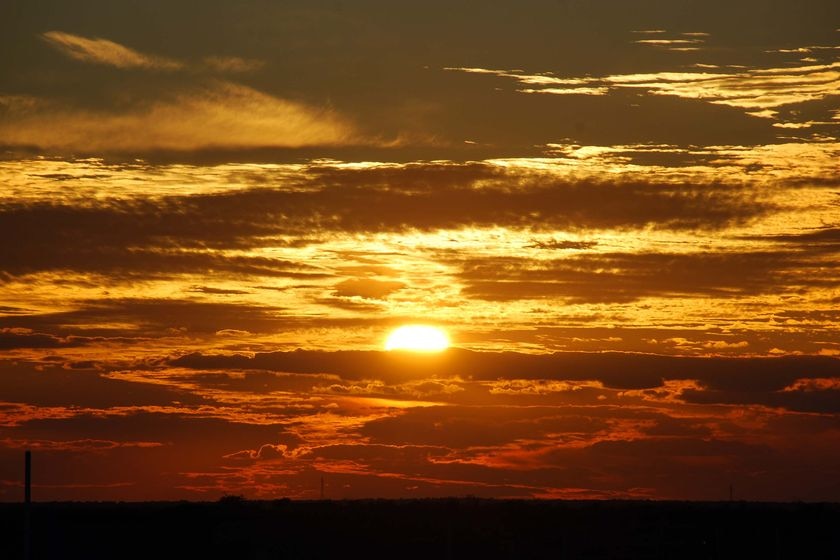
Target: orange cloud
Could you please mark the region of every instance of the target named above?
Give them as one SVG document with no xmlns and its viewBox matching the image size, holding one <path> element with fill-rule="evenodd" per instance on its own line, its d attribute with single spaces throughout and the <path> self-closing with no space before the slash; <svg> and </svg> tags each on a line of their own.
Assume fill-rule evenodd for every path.
<svg viewBox="0 0 840 560">
<path fill-rule="evenodd" d="M 820 391 L 833 391 L 840 390 L 840 378 L 834 377 L 829 378 L 810 378 L 798 379 L 783 389 L 784 392 L 805 391 L 803 392 Z"/>
<path fill-rule="evenodd" d="M 67 56 L 80 61 L 111 66 L 124 69 L 136 68 L 173 71 L 184 67 L 183 63 L 166 57 L 145 54 L 112 41 L 100 38 L 89 38 L 58 31 L 50 31 L 40 35 L 46 42 Z"/>
<path fill-rule="evenodd" d="M 665 71 L 649 73 L 608 75 L 600 77 L 556 76 L 551 73 L 525 74 L 520 71 L 462 67 L 450 67 L 445 70 L 488 75 L 510 79 L 529 87 L 517 90 L 522 93 L 605 95 L 614 89 L 641 89 L 652 95 L 663 95 L 702 100 L 712 104 L 736 107 L 750 115 L 765 118 L 777 118 L 777 108 L 787 105 L 821 100 L 836 94 L 840 79 L 840 61 L 823 64 L 812 64 L 788 67 L 747 68 L 729 72 L 717 70 L 713 72 L 704 71 L 684 72 Z M 697 38 L 677 39 L 643 39 L 635 42 L 674 50 L 697 50 L 698 46 L 685 46 L 704 42 Z M 717 67 L 706 65 L 698 65 L 704 69 Z"/>
<path fill-rule="evenodd" d="M 406 284 L 396 281 L 383 281 L 365 278 L 355 278 L 342 281 L 335 286 L 336 295 L 348 297 L 356 296 L 368 299 L 381 299 L 385 298 L 392 293 L 406 287 Z"/>
<path fill-rule="evenodd" d="M 252 72 L 261 68 L 265 65 L 264 61 L 252 59 L 248 59 L 232 56 L 213 56 L 204 58 L 204 64 L 208 67 L 219 72 L 238 73 Z"/>
<path fill-rule="evenodd" d="M 48 106 L 38 111 L 11 111 L 9 117 L 0 126 L 0 134 L 8 144 L 37 146 L 42 149 L 102 152 L 108 153 L 138 150 L 191 150 L 214 147 L 296 147 L 316 145 L 338 145 L 360 141 L 350 123 L 334 112 L 279 98 L 242 85 L 221 81 L 206 87 L 120 113 Z"/>
</svg>

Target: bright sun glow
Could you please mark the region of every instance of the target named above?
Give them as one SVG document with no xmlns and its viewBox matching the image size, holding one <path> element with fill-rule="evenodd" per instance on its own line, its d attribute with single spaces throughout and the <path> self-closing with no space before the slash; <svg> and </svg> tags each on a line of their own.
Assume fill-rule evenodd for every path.
<svg viewBox="0 0 840 560">
<path fill-rule="evenodd" d="M 420 325 L 408 325 L 395 329 L 388 337 L 385 344 L 386 350 L 407 350 L 429 352 L 441 351 L 447 348 L 450 343 L 448 336 L 443 330 L 435 327 Z"/>
</svg>

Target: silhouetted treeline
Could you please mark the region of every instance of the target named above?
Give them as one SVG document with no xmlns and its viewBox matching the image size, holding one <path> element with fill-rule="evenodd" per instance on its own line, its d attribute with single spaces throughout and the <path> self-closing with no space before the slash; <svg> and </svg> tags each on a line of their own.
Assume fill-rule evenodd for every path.
<svg viewBox="0 0 840 560">
<path fill-rule="evenodd" d="M 43 503 L 32 506 L 33 559 L 130 559 L 159 560 L 164 558 L 235 559 L 294 559 L 339 558 L 354 554 L 366 559 L 533 558 L 767 559 L 840 558 L 840 504 L 790 504 L 599 501 L 538 501 L 461 499 L 332 501 L 250 501 L 229 497 L 214 503 Z M 22 557 L 23 505 L 0 504 L 1 559 Z"/>
</svg>

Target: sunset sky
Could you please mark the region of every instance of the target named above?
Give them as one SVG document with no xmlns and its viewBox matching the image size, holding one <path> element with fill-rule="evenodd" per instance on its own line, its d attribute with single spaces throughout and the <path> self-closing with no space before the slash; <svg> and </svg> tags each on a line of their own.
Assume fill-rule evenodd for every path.
<svg viewBox="0 0 840 560">
<path fill-rule="evenodd" d="M 23 449 L 32 449 L 35 500 L 214 500 L 228 493 L 263 499 L 318 497 L 323 476 L 327 498 L 460 496 L 562 498 L 727 499 L 774 500 L 840 500 L 840 2 L 833 0 L 543 0 L 463 2 L 327 1 L 4 0 L 0 5 L 0 501 L 21 500 Z M 437 327 L 453 344 L 443 352 L 386 351 L 388 333 L 408 323 Z"/>
</svg>

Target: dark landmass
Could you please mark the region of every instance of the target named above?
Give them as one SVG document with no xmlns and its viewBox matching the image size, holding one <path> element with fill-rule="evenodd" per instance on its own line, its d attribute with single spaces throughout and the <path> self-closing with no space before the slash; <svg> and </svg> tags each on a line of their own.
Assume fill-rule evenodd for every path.
<svg viewBox="0 0 840 560">
<path fill-rule="evenodd" d="M 721 503 L 630 501 L 547 501 L 460 499 L 337 501 L 247 501 L 232 496 L 213 503 L 178 502 L 156 503 L 37 503 L 32 506 L 32 559 L 149 559 L 174 558 L 223 559 L 397 558 L 531 558 L 770 559 L 840 558 L 840 504 L 812 503 Z M 23 558 L 24 505 L 0 503 L 0 559 Z"/>
</svg>

